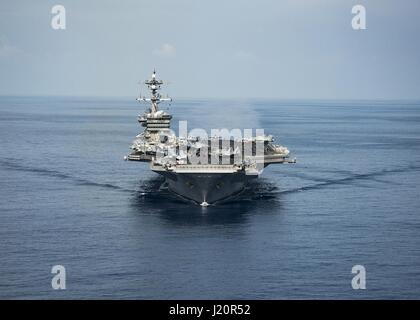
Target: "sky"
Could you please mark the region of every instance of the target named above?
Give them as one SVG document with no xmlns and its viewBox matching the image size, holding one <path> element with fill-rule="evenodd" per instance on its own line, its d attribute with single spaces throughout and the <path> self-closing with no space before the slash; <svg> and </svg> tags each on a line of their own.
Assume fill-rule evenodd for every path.
<svg viewBox="0 0 420 320">
<path fill-rule="evenodd" d="M 136 97 L 140 90 L 139 82 L 149 77 L 155 67 L 159 76 L 170 84 L 162 90 L 175 98 L 256 98 L 279 99 L 378 99 L 420 99 L 420 0 L 414 0 L 200 0 L 53 0 L 1 0 L 0 5 L 0 95 L 43 95 Z M 66 8 L 66 30 L 56 30 L 51 27 L 52 7 L 59 4 Z M 352 29 L 352 6 L 362 4 L 366 9 L 366 30 Z"/>
</svg>

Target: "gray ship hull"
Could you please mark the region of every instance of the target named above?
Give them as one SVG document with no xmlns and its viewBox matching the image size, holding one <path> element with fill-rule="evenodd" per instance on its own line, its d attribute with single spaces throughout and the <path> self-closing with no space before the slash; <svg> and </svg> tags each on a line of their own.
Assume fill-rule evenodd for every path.
<svg viewBox="0 0 420 320">
<path fill-rule="evenodd" d="M 225 199 L 243 190 L 248 181 L 257 177 L 256 175 L 246 175 L 243 171 L 232 173 L 176 173 L 165 171 L 154 171 L 166 177 L 169 190 L 183 197 L 194 201 L 202 205 L 212 204 Z"/>
</svg>

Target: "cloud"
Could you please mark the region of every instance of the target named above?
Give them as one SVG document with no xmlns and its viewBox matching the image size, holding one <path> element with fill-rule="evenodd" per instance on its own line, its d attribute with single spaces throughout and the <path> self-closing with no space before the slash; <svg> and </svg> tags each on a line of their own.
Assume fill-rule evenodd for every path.
<svg viewBox="0 0 420 320">
<path fill-rule="evenodd" d="M 154 54 L 162 58 L 171 58 L 175 57 L 176 53 L 176 49 L 173 45 L 166 43 L 165 42 L 160 48 L 153 51 Z"/>
</svg>

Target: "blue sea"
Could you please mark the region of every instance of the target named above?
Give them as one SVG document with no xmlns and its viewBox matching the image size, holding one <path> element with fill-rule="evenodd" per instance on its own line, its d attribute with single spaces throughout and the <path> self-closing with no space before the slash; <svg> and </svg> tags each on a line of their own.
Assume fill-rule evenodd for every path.
<svg viewBox="0 0 420 320">
<path fill-rule="evenodd" d="M 204 208 L 174 196 L 164 187 L 162 178 L 149 170 L 148 164 L 123 161 L 134 137 L 142 130 L 135 118 L 146 108 L 130 98 L 20 97 L 0 97 L 0 299 L 276 299 L 419 299 L 420 293 L 420 102 L 406 101 L 189 100 L 177 101 L 166 107 L 174 116 L 174 127 L 179 120 L 188 120 L 188 128 L 262 128 L 275 137 L 277 143 L 287 146 L 298 162 L 293 165 L 272 165 L 240 195 L 225 202 Z M 63 265 L 66 271 L 66 290 L 54 290 L 51 286 L 53 265 Z M 363 265 L 366 271 L 366 289 L 353 290 L 351 282 L 353 265 Z"/>
</svg>

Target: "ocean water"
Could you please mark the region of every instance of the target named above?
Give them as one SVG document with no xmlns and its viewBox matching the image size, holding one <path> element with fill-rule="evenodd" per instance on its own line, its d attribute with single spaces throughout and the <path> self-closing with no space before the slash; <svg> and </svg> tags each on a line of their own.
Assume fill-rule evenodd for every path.
<svg viewBox="0 0 420 320">
<path fill-rule="evenodd" d="M 163 180 L 149 169 L 147 164 L 123 161 L 136 134 L 141 130 L 135 117 L 145 109 L 132 99 L 41 97 L 0 97 L 0 298 L 80 299 L 93 298 L 142 299 L 339 299 L 420 298 L 420 103 L 395 101 L 315 101 L 199 100 L 176 101 L 168 108 L 176 120 L 188 120 L 188 128 L 262 128 L 291 150 L 298 164 L 269 166 L 242 194 L 223 203 L 204 208 L 177 198 L 161 187 Z M 66 290 L 51 289 L 51 267 L 62 264 L 66 269 Z M 351 285 L 353 265 L 363 265 L 366 270 L 366 290 L 354 290 Z"/>
</svg>

